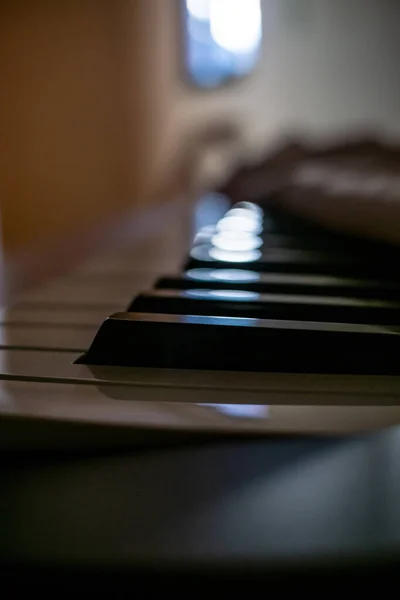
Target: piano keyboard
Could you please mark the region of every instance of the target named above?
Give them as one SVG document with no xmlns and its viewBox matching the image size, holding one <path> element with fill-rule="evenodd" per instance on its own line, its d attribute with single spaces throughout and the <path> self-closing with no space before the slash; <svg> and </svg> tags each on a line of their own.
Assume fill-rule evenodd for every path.
<svg viewBox="0 0 400 600">
<path fill-rule="evenodd" d="M 126 249 L 90 261 L 71 273 L 23 296 L 15 306 L 2 312 L 0 360 L 1 379 L 0 423 L 17 426 L 23 421 L 32 427 L 28 443 L 58 445 L 50 426 L 56 422 L 65 426 L 64 444 L 82 444 L 82 436 L 68 436 L 68 429 L 80 425 L 90 429 L 95 444 L 136 444 L 144 432 L 173 440 L 185 435 L 224 434 L 338 434 L 372 431 L 400 423 L 399 337 L 400 327 L 400 282 L 396 269 L 399 250 L 361 241 L 347 239 L 272 211 L 264 216 L 260 208 L 243 202 L 198 230 L 189 251 L 176 226 L 179 215 L 175 212 L 164 222 L 164 234 L 133 241 Z M 2 443 L 22 444 L 21 436 L 8 436 Z"/>
<path fill-rule="evenodd" d="M 284 579 L 304 586 L 305 577 L 346 578 L 352 565 L 364 582 L 388 564 L 397 572 L 399 533 L 399 439 L 400 401 L 397 306 L 400 297 L 395 252 L 381 279 L 378 272 L 360 277 L 357 269 L 341 274 L 309 271 L 305 263 L 298 272 L 257 271 L 252 264 L 193 264 L 181 270 L 189 249 L 177 233 L 178 211 L 164 222 L 165 234 L 134 241 L 125 249 L 89 261 L 74 272 L 23 296 L 15 306 L 2 312 L 0 359 L 0 446 L 7 465 L 1 488 L 0 528 L 6 533 L 0 547 L 0 558 L 8 571 L 17 564 L 18 575 L 40 571 L 45 579 L 58 572 L 64 586 L 76 567 L 81 575 L 89 568 L 91 585 L 103 582 L 102 576 L 126 574 L 134 584 L 143 572 L 160 582 L 163 575 L 196 573 L 196 586 L 218 571 L 233 582 L 236 574 Z"/>
</svg>

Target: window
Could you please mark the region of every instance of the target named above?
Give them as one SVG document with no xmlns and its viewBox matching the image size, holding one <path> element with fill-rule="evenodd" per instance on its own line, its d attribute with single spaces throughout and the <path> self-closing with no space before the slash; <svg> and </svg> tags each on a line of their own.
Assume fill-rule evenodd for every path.
<svg viewBox="0 0 400 600">
<path fill-rule="evenodd" d="M 253 69 L 258 59 L 262 37 L 262 25 L 260 0 L 184 0 L 185 46 L 185 56 L 186 70 L 192 82 L 203 88 L 211 88 L 219 86 L 229 80 L 246 75 Z"/>
</svg>

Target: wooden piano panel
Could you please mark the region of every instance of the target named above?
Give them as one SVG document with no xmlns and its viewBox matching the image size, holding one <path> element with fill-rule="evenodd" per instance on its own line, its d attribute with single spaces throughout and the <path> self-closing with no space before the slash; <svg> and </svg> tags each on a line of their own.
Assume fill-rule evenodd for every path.
<svg viewBox="0 0 400 600">
<path fill-rule="evenodd" d="M 0 166 L 0 179 L 3 246 L 8 256 L 52 242 L 87 232 L 92 227 L 107 222 L 136 206 L 148 206 L 154 199 L 154 192 L 169 109 L 168 80 L 164 75 L 168 53 L 162 45 L 163 21 L 168 10 L 164 1 L 92 0 L 32 0 L 0 3 L 0 44 L 3 78 L 2 110 L 0 118 L 2 160 Z"/>
</svg>

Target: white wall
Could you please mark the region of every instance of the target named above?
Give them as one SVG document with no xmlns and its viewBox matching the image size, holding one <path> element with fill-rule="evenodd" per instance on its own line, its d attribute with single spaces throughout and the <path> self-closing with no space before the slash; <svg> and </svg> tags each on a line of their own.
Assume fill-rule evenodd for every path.
<svg viewBox="0 0 400 600">
<path fill-rule="evenodd" d="M 264 40 L 261 60 L 258 69 L 248 78 L 239 84 L 211 93 L 199 93 L 189 90 L 176 76 L 173 86 L 173 122 L 179 127 L 202 121 L 217 114 L 232 114 L 244 122 L 251 146 L 263 145 L 282 131 L 294 129 L 317 131 L 345 129 L 366 125 L 400 129 L 400 2 L 396 0 L 263 0 Z"/>
</svg>

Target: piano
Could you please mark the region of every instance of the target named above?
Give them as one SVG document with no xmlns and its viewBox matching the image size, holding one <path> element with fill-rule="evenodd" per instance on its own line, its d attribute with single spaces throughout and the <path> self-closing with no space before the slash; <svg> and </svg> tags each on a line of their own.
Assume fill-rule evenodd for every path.
<svg viewBox="0 0 400 600">
<path fill-rule="evenodd" d="M 194 207 L 175 204 L 163 207 L 158 220 L 144 215 L 124 244 L 90 258 L 66 274 L 19 296 L 2 314 L 0 435 L 3 464 L 1 491 L 0 529 L 6 533 L 0 546 L 1 565 L 10 572 L 56 576 L 63 581 L 80 573 L 102 585 L 101 581 L 137 581 L 156 572 L 160 582 L 185 573 L 202 584 L 220 577 L 234 581 L 250 577 L 296 584 L 310 579 L 389 576 L 397 569 L 400 534 L 399 498 L 400 414 L 399 344 L 400 284 L 397 269 L 398 249 L 335 234 L 273 209 L 245 203 L 233 207 L 217 196 Z"/>
<path fill-rule="evenodd" d="M 233 164 L 262 167 L 261 154 L 288 132 L 297 133 L 301 143 L 282 147 L 287 159 L 319 139 L 374 128 L 360 162 L 367 170 L 380 149 L 374 133 L 395 137 L 398 130 L 399 73 L 395 59 L 399 50 L 400 2 L 265 0 L 92 0 L 66 1 L 0 2 L 2 84 L 0 187 L 1 246 L 9 262 L 0 265 L 1 332 L 0 353 L 0 559 L 2 583 L 31 594 L 34 588 L 75 594 L 166 591 L 169 583 L 188 595 L 230 589 L 245 581 L 247 594 L 260 582 L 264 593 L 298 592 L 313 584 L 322 594 L 337 584 L 341 592 L 396 578 L 400 560 L 400 285 L 398 248 L 335 234 L 277 209 L 269 198 L 257 205 L 249 194 L 228 200 L 215 192 L 195 202 L 196 175 L 204 189 L 216 189 Z M 372 210 L 368 214 L 370 230 L 380 230 Z M 307 206 L 319 207 L 317 193 Z"/>
</svg>

